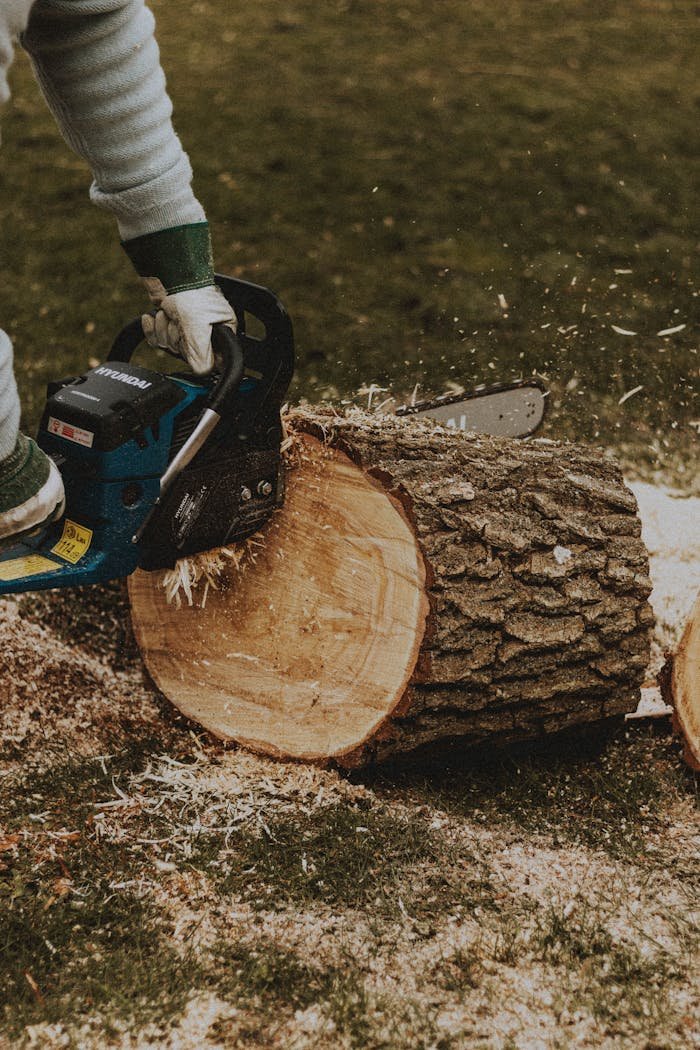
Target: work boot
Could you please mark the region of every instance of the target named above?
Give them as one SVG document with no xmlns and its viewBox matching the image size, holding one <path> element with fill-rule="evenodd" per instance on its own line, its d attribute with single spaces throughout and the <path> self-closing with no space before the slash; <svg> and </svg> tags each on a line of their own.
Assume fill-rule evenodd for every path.
<svg viewBox="0 0 700 1050">
<path fill-rule="evenodd" d="M 17 538 L 36 531 L 58 518 L 63 512 L 65 504 L 63 482 L 55 463 L 39 448 L 35 441 L 20 433 L 14 451 L 0 463 L 0 548 L 7 547 Z"/>
</svg>

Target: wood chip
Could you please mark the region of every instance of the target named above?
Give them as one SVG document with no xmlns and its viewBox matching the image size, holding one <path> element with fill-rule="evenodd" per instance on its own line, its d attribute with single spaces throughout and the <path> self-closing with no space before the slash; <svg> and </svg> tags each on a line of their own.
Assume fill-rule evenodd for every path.
<svg viewBox="0 0 700 1050">
<path fill-rule="evenodd" d="M 685 323 L 669 328 L 661 330 L 656 333 L 658 337 L 663 337 L 672 335 L 680 332 L 686 328 L 686 324 Z"/>
</svg>

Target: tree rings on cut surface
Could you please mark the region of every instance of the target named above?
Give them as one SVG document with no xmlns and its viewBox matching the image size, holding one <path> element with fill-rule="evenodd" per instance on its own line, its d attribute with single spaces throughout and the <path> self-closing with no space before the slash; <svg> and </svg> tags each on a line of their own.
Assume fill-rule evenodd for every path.
<svg viewBox="0 0 700 1050">
<path fill-rule="evenodd" d="M 315 437 L 302 436 L 301 463 L 289 474 L 285 507 L 266 528 L 255 563 L 222 579 L 218 590 L 209 589 L 205 607 L 167 605 L 159 573 L 138 572 L 129 583 L 135 633 L 147 666 L 156 684 L 184 714 L 222 738 L 235 740 L 263 752 L 314 761 L 347 755 L 375 733 L 402 698 L 418 655 L 428 612 L 423 558 L 401 505 L 340 451 L 325 448 Z"/>
</svg>

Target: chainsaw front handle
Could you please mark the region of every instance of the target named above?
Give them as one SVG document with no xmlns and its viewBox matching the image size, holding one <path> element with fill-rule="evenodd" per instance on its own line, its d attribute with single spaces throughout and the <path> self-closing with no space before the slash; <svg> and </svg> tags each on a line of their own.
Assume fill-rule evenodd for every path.
<svg viewBox="0 0 700 1050">
<path fill-rule="evenodd" d="M 227 323 L 217 323 L 212 326 L 212 348 L 215 355 L 221 362 L 220 375 L 214 384 L 207 402 L 207 407 L 222 416 L 226 403 L 236 394 L 243 377 L 244 365 L 244 355 L 240 342 L 232 328 Z M 107 361 L 129 362 L 137 348 L 145 341 L 141 318 L 137 317 L 124 326 L 115 338 Z M 159 347 L 168 353 L 182 360 L 179 355 L 165 347 Z M 155 316 L 156 311 L 152 311 L 150 316 Z"/>
<path fill-rule="evenodd" d="M 220 416 L 224 414 L 226 404 L 233 399 L 239 388 L 244 374 L 244 353 L 237 335 L 227 323 L 216 323 L 212 329 L 212 348 L 215 356 L 221 359 L 222 363 L 221 375 L 212 388 L 206 407 Z"/>
<path fill-rule="evenodd" d="M 247 437 L 255 430 L 259 420 L 280 411 L 294 370 L 294 341 L 291 321 L 283 305 L 275 294 L 265 287 L 217 273 L 215 283 L 231 306 L 237 319 L 237 330 L 234 334 L 226 324 L 213 326 L 212 343 L 214 351 L 220 353 L 226 339 L 234 357 L 224 362 L 221 379 L 214 384 L 211 394 L 214 405 L 222 406 L 232 393 L 237 383 L 238 355 L 228 334 L 221 336 L 215 333 L 220 329 L 232 335 L 243 355 L 245 375 L 255 380 L 244 398 L 232 399 L 231 425 L 240 436 Z M 107 361 L 128 362 L 136 349 L 144 340 L 140 316 L 128 323 L 116 336 Z M 264 330 L 261 336 L 258 325 L 253 332 L 246 329 L 249 316 L 257 320 Z"/>
</svg>

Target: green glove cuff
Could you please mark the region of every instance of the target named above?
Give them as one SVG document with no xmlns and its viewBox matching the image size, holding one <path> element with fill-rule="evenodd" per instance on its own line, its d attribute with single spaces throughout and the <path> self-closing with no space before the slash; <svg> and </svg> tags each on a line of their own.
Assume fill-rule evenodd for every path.
<svg viewBox="0 0 700 1050">
<path fill-rule="evenodd" d="M 123 242 L 122 246 L 140 277 L 160 280 L 168 294 L 208 286 L 214 284 L 213 256 L 208 222 L 202 222 L 174 227 L 148 234 Z"/>
</svg>

